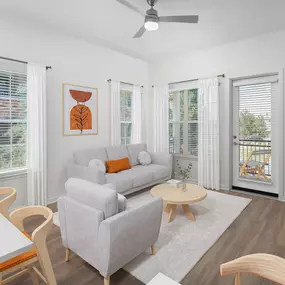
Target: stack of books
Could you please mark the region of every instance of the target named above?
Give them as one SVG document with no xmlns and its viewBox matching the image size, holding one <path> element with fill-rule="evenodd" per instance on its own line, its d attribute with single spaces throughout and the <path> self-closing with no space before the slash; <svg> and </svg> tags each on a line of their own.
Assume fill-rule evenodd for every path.
<svg viewBox="0 0 285 285">
<path fill-rule="evenodd" d="M 181 180 L 178 180 L 173 179 L 169 180 L 165 183 L 170 184 L 176 187 L 179 187 L 180 183 L 181 185 Z"/>
</svg>

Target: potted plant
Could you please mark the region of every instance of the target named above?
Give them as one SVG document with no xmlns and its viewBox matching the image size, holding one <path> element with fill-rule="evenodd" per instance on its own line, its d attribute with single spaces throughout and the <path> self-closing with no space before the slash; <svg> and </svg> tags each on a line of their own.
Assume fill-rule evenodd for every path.
<svg viewBox="0 0 285 285">
<path fill-rule="evenodd" d="M 181 185 L 182 183 L 182 190 L 185 191 L 187 190 L 187 187 L 186 180 L 190 178 L 191 177 L 191 173 L 192 163 L 190 163 L 189 162 L 188 167 L 185 168 L 181 166 L 178 160 L 176 160 L 178 171 L 174 173 L 182 180 Z"/>
</svg>

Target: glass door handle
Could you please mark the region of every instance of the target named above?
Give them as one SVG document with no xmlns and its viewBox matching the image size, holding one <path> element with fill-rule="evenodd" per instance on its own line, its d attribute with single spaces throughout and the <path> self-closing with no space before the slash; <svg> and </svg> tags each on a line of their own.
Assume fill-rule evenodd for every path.
<svg viewBox="0 0 285 285">
<path fill-rule="evenodd" d="M 232 143 L 236 146 L 240 144 L 237 142 Z"/>
</svg>

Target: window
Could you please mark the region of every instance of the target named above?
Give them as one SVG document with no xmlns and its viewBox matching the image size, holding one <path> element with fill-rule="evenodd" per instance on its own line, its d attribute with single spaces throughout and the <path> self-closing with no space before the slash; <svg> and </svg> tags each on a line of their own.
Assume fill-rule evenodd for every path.
<svg viewBox="0 0 285 285">
<path fill-rule="evenodd" d="M 180 90 L 174 90 L 170 88 L 169 97 L 169 152 L 175 154 L 184 154 L 198 156 L 198 89 L 196 88 Z"/>
<path fill-rule="evenodd" d="M 132 86 L 130 85 L 125 84 L 121 83 L 120 98 L 120 111 L 121 131 L 121 144 L 124 145 L 129 144 L 131 143 L 132 133 Z"/>
<path fill-rule="evenodd" d="M 0 172 L 26 167 L 27 160 L 26 157 L 26 145 L 27 123 L 27 79 L 26 74 L 13 72 L 3 71 L 0 70 Z"/>
</svg>

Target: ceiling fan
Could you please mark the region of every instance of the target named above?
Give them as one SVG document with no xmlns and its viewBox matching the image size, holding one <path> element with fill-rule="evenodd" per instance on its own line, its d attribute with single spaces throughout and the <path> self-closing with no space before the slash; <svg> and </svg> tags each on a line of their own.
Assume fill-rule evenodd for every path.
<svg viewBox="0 0 285 285">
<path fill-rule="evenodd" d="M 198 15 L 192 15 L 170 16 L 158 16 L 158 12 L 154 8 L 154 7 L 158 0 L 146 0 L 148 4 L 149 4 L 151 8 L 146 11 L 146 14 L 142 12 L 126 0 L 117 0 L 117 1 L 136 12 L 143 16 L 145 18 L 145 22 L 144 24 L 135 35 L 134 38 L 140 38 L 145 32 L 146 31 L 154 31 L 158 29 L 159 27 L 159 23 L 162 22 L 166 22 L 187 23 L 198 23 L 199 17 Z"/>
</svg>

